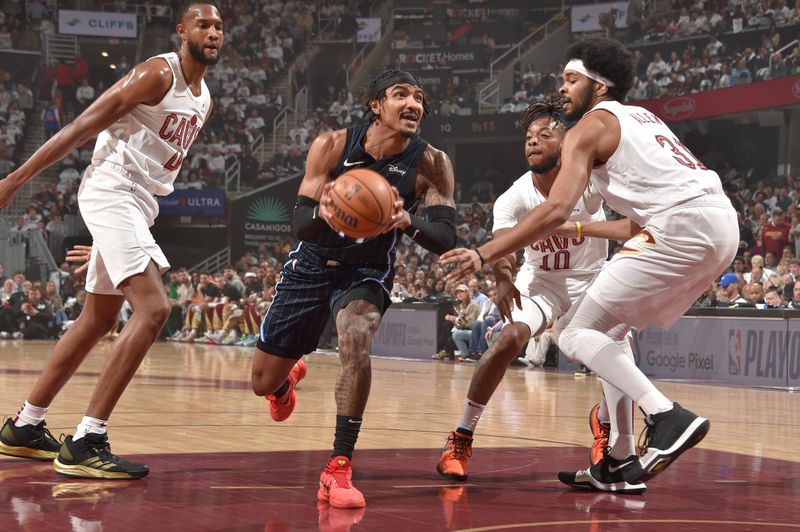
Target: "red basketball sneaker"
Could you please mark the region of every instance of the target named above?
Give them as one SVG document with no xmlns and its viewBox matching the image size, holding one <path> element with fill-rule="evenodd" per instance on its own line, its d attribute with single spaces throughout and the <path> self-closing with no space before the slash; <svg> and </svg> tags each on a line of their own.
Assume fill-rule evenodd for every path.
<svg viewBox="0 0 800 532">
<path fill-rule="evenodd" d="M 473 438 L 474 437 L 454 431 L 450 434 L 444 447 L 439 461 L 437 465 L 437 470 L 441 476 L 449 479 L 463 481 L 468 478 L 468 460 L 471 455 Z"/>
<path fill-rule="evenodd" d="M 306 376 L 307 372 L 307 364 L 300 358 L 290 371 L 287 380 L 289 385 L 287 391 L 279 397 L 272 395 L 265 396 L 265 399 L 269 401 L 270 405 L 270 415 L 274 421 L 280 422 L 288 418 L 292 413 L 295 407 L 296 401 L 296 395 L 295 388 L 298 382 Z"/>
<path fill-rule="evenodd" d="M 590 457 L 591 464 L 594 465 L 602 460 L 604 451 L 609 443 L 610 427 L 610 423 L 600 421 L 598 415 L 600 405 L 596 404 L 590 411 L 589 422 L 591 431 L 594 439 L 591 450 Z"/>
<path fill-rule="evenodd" d="M 329 503 L 333 508 L 358 508 L 366 506 L 364 496 L 352 483 L 352 470 L 350 460 L 344 456 L 335 456 L 330 459 L 320 476 L 320 486 L 318 492 L 318 500 Z"/>
</svg>

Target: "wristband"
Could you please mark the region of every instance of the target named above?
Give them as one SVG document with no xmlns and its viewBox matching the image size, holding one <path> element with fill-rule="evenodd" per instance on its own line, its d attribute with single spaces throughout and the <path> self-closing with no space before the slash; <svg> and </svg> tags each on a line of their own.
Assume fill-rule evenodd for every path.
<svg viewBox="0 0 800 532">
<path fill-rule="evenodd" d="M 485 263 L 484 259 L 478 248 L 474 248 L 476 249 L 474 250 L 478 256 L 480 261 L 480 265 L 482 269 Z"/>
<path fill-rule="evenodd" d="M 579 220 L 577 223 L 576 221 L 577 239 L 580 240 L 581 238 L 581 223 Z"/>
</svg>

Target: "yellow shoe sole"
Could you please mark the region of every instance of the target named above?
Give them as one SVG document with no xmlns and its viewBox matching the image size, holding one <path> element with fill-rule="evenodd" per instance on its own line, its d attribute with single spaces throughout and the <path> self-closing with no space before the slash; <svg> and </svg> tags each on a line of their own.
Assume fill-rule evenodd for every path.
<svg viewBox="0 0 800 532">
<path fill-rule="evenodd" d="M 59 474 L 70 477 L 81 478 L 116 479 L 138 479 L 148 475 L 149 471 L 141 475 L 135 476 L 125 472 L 113 472 L 85 466 L 81 465 L 67 465 L 63 464 L 56 458 L 53 462 L 54 470 Z"/>
<path fill-rule="evenodd" d="M 22 446 L 13 446 L 7 445 L 0 441 L 0 454 L 24 458 L 46 461 L 53 461 L 58 455 L 58 451 L 49 451 L 37 449 L 34 449 Z"/>
</svg>

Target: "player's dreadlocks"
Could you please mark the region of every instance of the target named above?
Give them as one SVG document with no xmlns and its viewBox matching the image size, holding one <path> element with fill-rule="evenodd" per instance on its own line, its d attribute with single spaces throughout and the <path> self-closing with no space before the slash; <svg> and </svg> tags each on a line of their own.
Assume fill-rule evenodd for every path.
<svg viewBox="0 0 800 532">
<path fill-rule="evenodd" d="M 536 120 L 543 117 L 549 118 L 553 121 L 560 123 L 565 128 L 569 128 L 569 123 L 564 114 L 563 106 L 559 97 L 553 97 L 537 100 L 532 103 L 521 113 L 519 118 L 516 123 L 516 127 L 523 131 L 527 131 L 531 124 Z"/>
</svg>

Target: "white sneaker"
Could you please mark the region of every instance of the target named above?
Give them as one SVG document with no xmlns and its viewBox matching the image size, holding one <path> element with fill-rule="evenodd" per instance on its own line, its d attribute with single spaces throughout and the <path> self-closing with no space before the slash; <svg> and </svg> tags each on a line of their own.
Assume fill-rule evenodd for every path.
<svg viewBox="0 0 800 532">
<path fill-rule="evenodd" d="M 15 332 L 11 335 L 13 339 L 23 339 L 24 335 L 23 332 L 19 331 Z"/>
<path fill-rule="evenodd" d="M 239 336 L 235 330 L 231 330 L 221 341 L 221 345 L 234 345 L 239 341 Z"/>
</svg>

